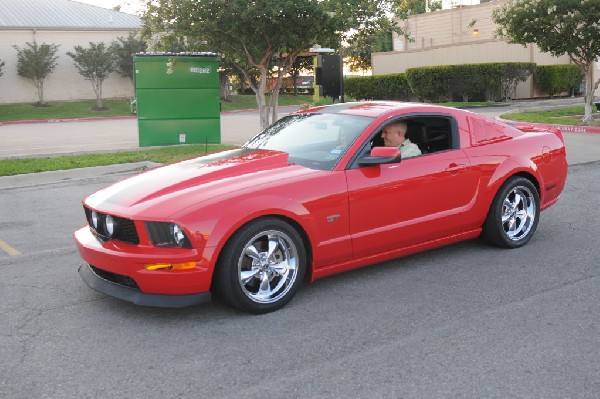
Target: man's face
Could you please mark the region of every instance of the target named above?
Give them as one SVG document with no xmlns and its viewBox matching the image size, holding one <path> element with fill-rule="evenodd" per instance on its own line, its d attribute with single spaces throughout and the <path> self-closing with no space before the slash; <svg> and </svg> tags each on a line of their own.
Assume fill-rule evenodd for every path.
<svg viewBox="0 0 600 399">
<path fill-rule="evenodd" d="M 394 125 L 389 125 L 385 127 L 382 131 L 382 136 L 384 143 L 386 147 L 397 147 L 404 142 L 405 138 L 405 131 L 403 126 L 399 124 Z"/>
</svg>

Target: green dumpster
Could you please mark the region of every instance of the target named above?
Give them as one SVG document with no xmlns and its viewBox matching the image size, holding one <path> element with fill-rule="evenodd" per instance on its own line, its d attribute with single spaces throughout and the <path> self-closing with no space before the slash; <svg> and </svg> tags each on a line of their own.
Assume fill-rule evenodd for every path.
<svg viewBox="0 0 600 399">
<path fill-rule="evenodd" d="M 220 59 L 213 53 L 170 54 L 160 53 L 142 53 L 134 56 L 136 97 L 140 146 L 157 146 L 194 143 L 220 143 L 220 87 L 218 69 Z"/>
</svg>

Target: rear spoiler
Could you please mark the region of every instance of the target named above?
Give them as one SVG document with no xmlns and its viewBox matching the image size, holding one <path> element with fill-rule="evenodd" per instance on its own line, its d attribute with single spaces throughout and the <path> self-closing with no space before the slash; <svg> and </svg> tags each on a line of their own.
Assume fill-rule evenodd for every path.
<svg viewBox="0 0 600 399">
<path fill-rule="evenodd" d="M 525 133 L 532 132 L 551 132 L 557 135 L 564 143 L 564 138 L 562 133 L 560 129 L 554 127 L 526 124 L 519 123 L 512 126 Z"/>
</svg>

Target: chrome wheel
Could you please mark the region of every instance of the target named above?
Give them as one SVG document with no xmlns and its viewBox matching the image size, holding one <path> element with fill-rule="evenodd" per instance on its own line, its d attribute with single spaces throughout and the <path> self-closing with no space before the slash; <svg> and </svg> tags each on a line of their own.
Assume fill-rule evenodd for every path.
<svg viewBox="0 0 600 399">
<path fill-rule="evenodd" d="M 274 230 L 268 230 L 257 234 L 249 240 L 242 251 L 238 261 L 238 269 L 239 283 L 244 294 L 255 303 L 268 304 L 276 302 L 285 296 L 294 285 L 298 274 L 298 250 L 293 240 L 285 232 Z"/>
<path fill-rule="evenodd" d="M 499 189 L 492 203 L 486 219 L 482 227 L 482 238 L 489 243 L 496 246 L 506 248 L 516 248 L 525 245 L 532 237 L 539 221 L 540 203 L 538 191 L 535 185 L 529 179 L 519 176 L 515 176 L 506 181 Z"/>
<path fill-rule="evenodd" d="M 529 233 L 534 223 L 536 216 L 536 204 L 533 193 L 526 187 L 520 186 L 512 189 L 505 198 L 503 202 L 501 220 L 502 226 L 507 238 L 512 241 L 519 241 Z"/>
</svg>

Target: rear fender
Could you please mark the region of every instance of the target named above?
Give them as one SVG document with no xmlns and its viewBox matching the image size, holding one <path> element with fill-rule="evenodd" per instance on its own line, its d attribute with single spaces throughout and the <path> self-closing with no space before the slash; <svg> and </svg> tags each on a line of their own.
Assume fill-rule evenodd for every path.
<svg viewBox="0 0 600 399">
<path fill-rule="evenodd" d="M 531 159 L 520 157 L 512 157 L 507 159 L 498 166 L 488 182 L 485 190 L 486 196 L 484 201 L 486 213 L 483 217 L 487 216 L 487 211 L 501 186 L 511 177 L 520 174 L 527 175 L 535 186 L 537 187 L 541 197 L 542 189 L 537 166 Z"/>
</svg>

